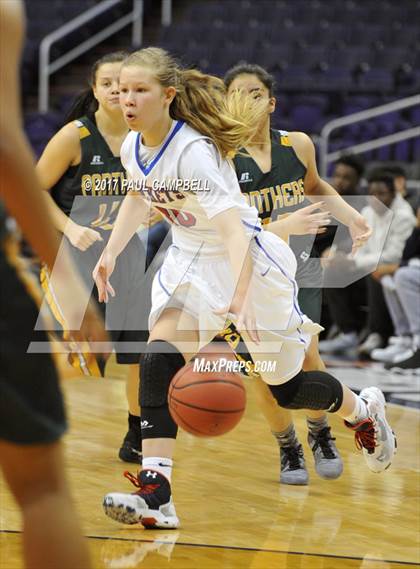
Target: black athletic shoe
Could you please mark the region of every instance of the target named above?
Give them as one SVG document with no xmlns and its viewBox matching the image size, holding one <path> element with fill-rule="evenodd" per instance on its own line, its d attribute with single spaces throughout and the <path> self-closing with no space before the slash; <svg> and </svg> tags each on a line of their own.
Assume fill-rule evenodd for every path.
<svg viewBox="0 0 420 569">
<path fill-rule="evenodd" d="M 136 476 L 125 471 L 124 475 L 139 489 L 133 493 L 111 493 L 104 496 L 103 505 L 106 515 L 119 522 L 130 525 L 140 523 L 147 529 L 175 529 L 179 527 L 179 522 L 172 499 L 170 483 L 163 475 L 156 471 L 147 469 L 142 471 Z"/>
<path fill-rule="evenodd" d="M 389 363 L 385 365 L 385 369 L 390 370 L 395 373 L 420 375 L 420 349 L 417 349 L 412 356 L 404 360 L 397 363 Z"/>
<path fill-rule="evenodd" d="M 122 461 L 132 463 L 138 464 L 142 464 L 142 455 L 141 432 L 141 428 L 130 428 L 126 434 L 121 447 L 119 451 L 119 457 Z"/>
</svg>

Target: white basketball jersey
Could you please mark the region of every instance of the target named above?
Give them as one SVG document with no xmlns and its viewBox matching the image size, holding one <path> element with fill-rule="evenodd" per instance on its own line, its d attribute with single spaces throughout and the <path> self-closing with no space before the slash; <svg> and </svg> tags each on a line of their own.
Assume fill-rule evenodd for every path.
<svg viewBox="0 0 420 569">
<path fill-rule="evenodd" d="M 182 121 L 174 121 L 171 129 L 162 144 L 156 149 L 145 148 L 141 141 L 141 133 L 130 132 L 123 143 L 121 150 L 121 161 L 133 183 L 133 189 L 140 191 L 153 207 L 159 210 L 173 226 L 173 243 L 185 252 L 194 254 L 200 249 L 200 255 L 215 255 L 226 254 L 226 250 L 220 237 L 211 222 L 211 218 L 220 213 L 234 207 L 238 209 L 245 231 L 250 236 L 261 230 L 261 226 L 256 208 L 249 206 L 241 192 L 233 166 L 228 160 L 222 159 L 213 142 Z"/>
</svg>

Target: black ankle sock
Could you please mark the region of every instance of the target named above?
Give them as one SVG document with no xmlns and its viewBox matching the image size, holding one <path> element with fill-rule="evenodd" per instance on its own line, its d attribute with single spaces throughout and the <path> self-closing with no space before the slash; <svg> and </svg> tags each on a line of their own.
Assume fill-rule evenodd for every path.
<svg viewBox="0 0 420 569">
<path fill-rule="evenodd" d="M 141 430 L 141 417 L 139 416 L 133 415 L 130 413 L 128 413 L 128 421 L 129 429 Z"/>
<path fill-rule="evenodd" d="M 97 364 L 100 371 L 102 377 L 106 376 L 105 375 L 105 369 L 107 361 L 107 360 L 101 357 L 98 357 L 97 360 Z"/>
</svg>

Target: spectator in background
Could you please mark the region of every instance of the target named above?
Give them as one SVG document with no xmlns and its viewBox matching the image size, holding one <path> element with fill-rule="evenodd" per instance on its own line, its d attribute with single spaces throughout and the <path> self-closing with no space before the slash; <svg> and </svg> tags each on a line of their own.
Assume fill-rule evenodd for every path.
<svg viewBox="0 0 420 569">
<path fill-rule="evenodd" d="M 332 340 L 325 340 L 320 343 L 326 349 L 326 353 L 333 352 L 340 352 L 347 349 L 355 348 L 358 344 L 358 334 L 364 326 L 366 317 L 363 308 L 366 304 L 366 281 L 362 279 L 348 285 L 346 296 L 342 294 L 342 288 L 336 290 L 325 288 L 323 299 L 323 317 L 322 324 L 328 328 L 330 323 L 327 315 L 329 306 L 328 297 L 333 296 L 338 303 L 341 299 L 352 306 L 351 312 L 345 305 L 339 312 L 341 316 L 337 321 L 332 320 L 341 333 Z M 335 162 L 331 183 L 338 193 L 355 208 L 360 212 L 366 204 L 366 201 L 360 189 L 360 183 L 364 170 L 364 164 L 358 156 L 352 155 L 344 155 Z M 324 233 L 317 235 L 315 242 L 316 247 L 323 259 L 328 259 L 330 255 L 334 256 L 338 250 L 343 254 L 351 253 L 352 243 L 351 236 L 346 228 L 336 221 L 331 225 L 326 227 Z"/>
<path fill-rule="evenodd" d="M 395 165 L 390 165 L 385 167 L 385 170 L 393 177 L 396 190 L 399 195 L 409 203 L 415 214 L 419 205 L 419 194 L 417 190 L 409 191 L 407 187 L 407 179 L 406 174 L 404 170 L 401 166 Z"/>
<path fill-rule="evenodd" d="M 346 196 L 356 197 L 362 195 L 359 186 L 364 170 L 364 165 L 359 157 L 352 155 L 344 155 L 336 161 L 333 173 L 331 180 L 331 184 L 341 197 L 342 196 L 346 201 Z M 347 245 L 342 244 L 346 248 L 347 252 L 351 252 L 351 245 L 352 241 L 349 233 L 344 226 L 337 222 L 334 225 L 327 227 L 325 232 L 317 236 L 315 242 L 316 248 L 320 255 L 332 245 L 339 226 L 340 228 L 339 235 L 343 235 L 343 239 L 339 239 L 348 242 Z M 364 207 L 365 203 L 363 200 L 351 200 L 350 205 L 359 211 Z"/>
<path fill-rule="evenodd" d="M 384 346 L 385 342 L 392 334 L 393 328 L 382 290 L 381 281 L 385 275 L 393 274 L 401 260 L 404 246 L 415 224 L 415 218 L 409 205 L 396 191 L 393 179 L 386 171 L 375 171 L 369 179 L 368 194 L 375 198 L 362 210 L 362 214 L 373 229 L 373 234 L 369 242 L 351 258 L 339 251 L 328 257 L 327 272 L 348 272 L 353 275 L 362 270 L 372 270 L 372 274 L 365 279 L 367 287 L 368 319 L 367 323 L 369 334 L 366 340 L 359 348 L 361 355 L 369 355 L 373 350 Z M 349 329 L 354 319 L 354 292 L 351 286 L 346 288 L 326 289 L 326 295 L 332 319 L 342 331 L 335 339 L 320 342 L 320 352 L 333 353 L 356 347 L 358 343 L 357 328 Z"/>
<path fill-rule="evenodd" d="M 358 156 L 352 155 L 344 155 L 336 161 L 332 178 L 332 184 L 336 190 L 341 195 L 362 195 L 359 186 L 364 170 L 364 165 L 362 161 Z"/>
<path fill-rule="evenodd" d="M 391 338 L 387 348 L 374 350 L 371 355 L 372 359 L 386 363 L 386 369 L 405 370 L 420 369 L 420 206 L 417 210 L 417 223 L 405 245 L 400 268 L 396 267 L 394 275 L 386 275 L 381 279 L 386 302 L 395 328 L 395 336 Z"/>
</svg>

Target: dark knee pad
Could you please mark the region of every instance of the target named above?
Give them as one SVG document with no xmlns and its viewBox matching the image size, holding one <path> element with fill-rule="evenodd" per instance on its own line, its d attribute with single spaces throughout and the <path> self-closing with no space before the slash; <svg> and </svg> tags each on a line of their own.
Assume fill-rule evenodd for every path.
<svg viewBox="0 0 420 569">
<path fill-rule="evenodd" d="M 290 409 L 300 409 L 323 410 L 330 412 L 335 412 L 341 407 L 343 399 L 343 389 L 341 383 L 333 376 L 326 372 L 317 370 L 306 372 L 302 371 L 286 383 L 279 385 L 269 385 L 270 390 L 280 406 Z"/>
<path fill-rule="evenodd" d="M 177 433 L 177 426 L 170 415 L 167 401 L 169 386 L 173 377 L 185 364 L 185 359 L 175 346 L 165 341 L 157 340 L 149 344 L 145 353 L 140 358 L 140 385 L 140 396 L 142 439 L 155 438 L 175 438 Z"/>
</svg>

